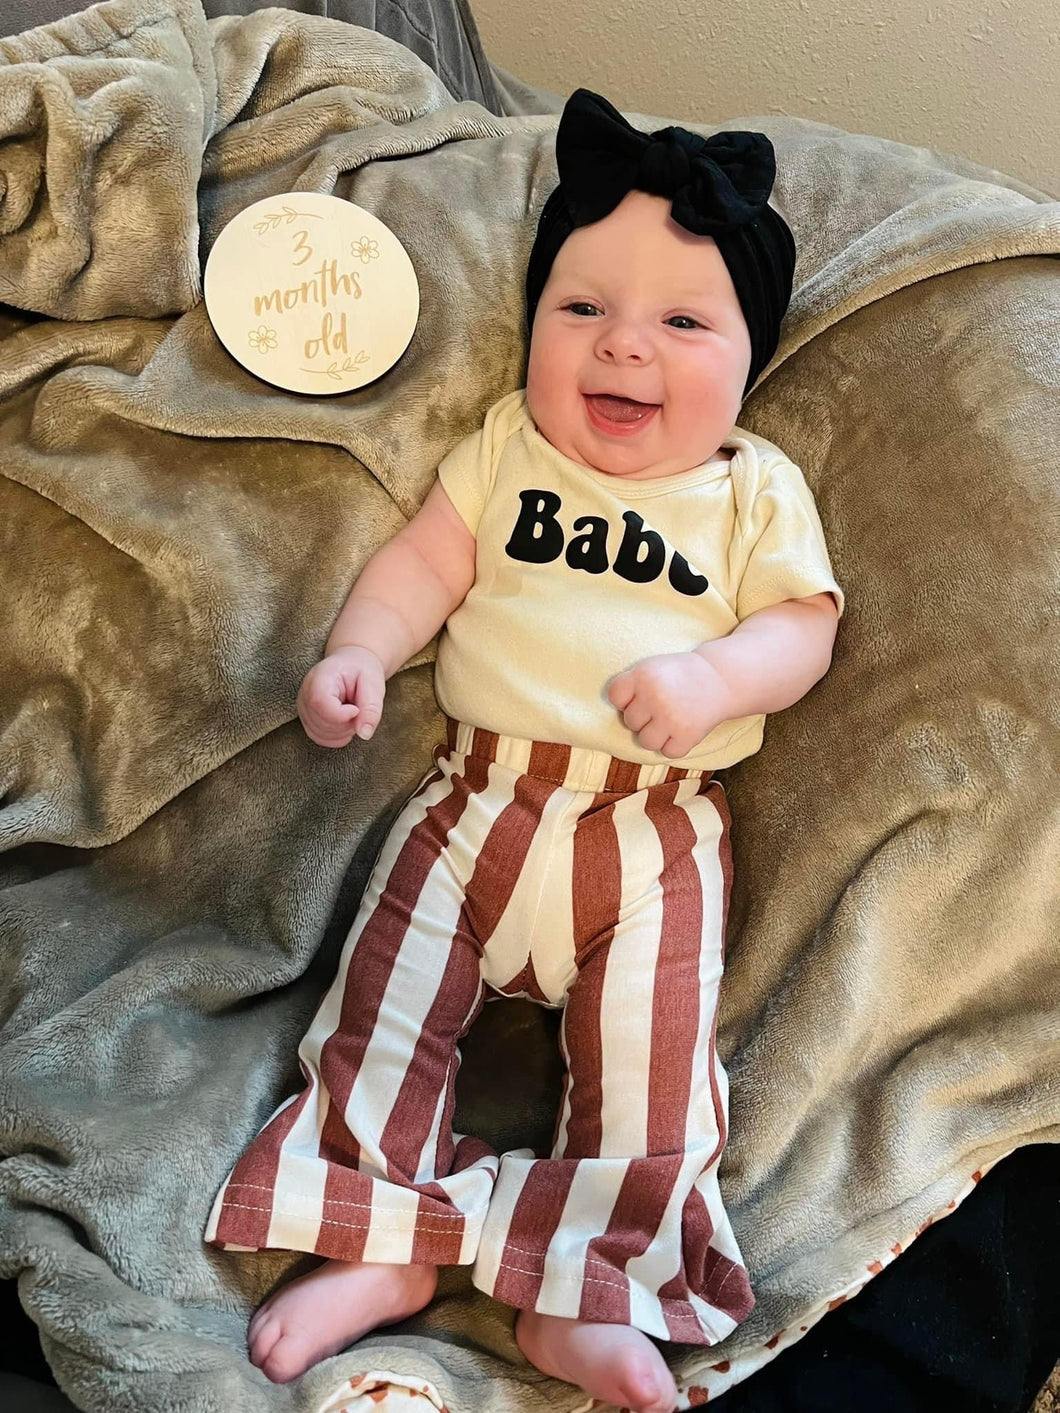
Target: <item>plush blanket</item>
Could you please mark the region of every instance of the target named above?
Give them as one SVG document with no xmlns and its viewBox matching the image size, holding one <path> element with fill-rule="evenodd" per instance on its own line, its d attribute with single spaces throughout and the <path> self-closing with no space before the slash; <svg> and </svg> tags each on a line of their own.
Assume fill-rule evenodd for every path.
<svg viewBox="0 0 1060 1413">
<path fill-rule="evenodd" d="M 428 650 L 392 680 L 382 725 L 371 742 L 334 753 L 312 746 L 294 718 L 293 697 L 357 571 L 424 498 L 438 460 L 525 371 L 521 281 L 538 211 L 554 182 L 554 115 L 499 117 L 451 98 L 428 68 L 394 41 L 335 21 L 272 10 L 208 23 L 193 0 L 116 0 L 0 44 L 0 603 L 0 1275 L 15 1275 L 60 1384 L 80 1408 L 120 1413 L 338 1413 L 392 1400 L 476 1413 L 575 1408 L 579 1394 L 529 1368 L 512 1340 L 512 1315 L 450 1269 L 430 1310 L 317 1367 L 296 1385 L 274 1388 L 245 1359 L 246 1317 L 305 1257 L 208 1250 L 200 1236 L 216 1187 L 259 1124 L 298 1082 L 294 1048 L 330 975 L 383 832 L 428 762 L 440 727 Z M 742 411 L 742 425 L 781 444 L 806 471 L 848 600 L 831 672 L 799 705 L 770 719 L 762 752 L 727 773 L 736 868 L 719 1039 L 731 1082 L 731 1136 L 720 1179 L 759 1301 L 750 1319 L 715 1349 L 669 1348 L 685 1406 L 704 1402 L 776 1355 L 963 1199 L 985 1169 L 1025 1142 L 1060 1140 L 1058 545 L 1060 541 L 1060 206 L 1014 180 L 935 153 L 796 120 L 719 113 L 699 130 L 757 125 L 778 147 L 778 197 L 800 245 L 794 297 L 778 356 Z M 251 201 L 292 189 L 336 192 L 378 214 L 403 240 L 421 279 L 421 318 L 409 350 L 385 378 L 352 394 L 316 400 L 266 387 L 227 357 L 200 303 L 202 261 L 226 220 Z M 548 1143 L 558 1084 L 554 1016 L 514 1001 L 488 1007 L 466 1045 L 457 1126 L 505 1146 Z M 632 116 L 645 129 L 690 115 Z"/>
</svg>

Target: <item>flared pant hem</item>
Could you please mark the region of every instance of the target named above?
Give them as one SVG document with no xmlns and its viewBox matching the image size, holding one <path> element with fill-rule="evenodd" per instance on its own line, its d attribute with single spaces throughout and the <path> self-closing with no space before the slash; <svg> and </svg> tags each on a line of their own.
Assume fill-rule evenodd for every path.
<svg viewBox="0 0 1060 1413">
<path fill-rule="evenodd" d="M 724 1339 L 749 1313 L 754 1304 L 743 1268 L 734 1265 L 736 1306 L 731 1314 L 696 1296 L 667 1298 L 639 1288 L 626 1271 L 590 1256 L 570 1263 L 569 1269 L 542 1254 L 523 1249 L 518 1264 L 504 1259 L 511 1246 L 494 1249 L 482 1237 L 487 1221 L 470 1222 L 455 1214 L 450 1222 L 441 1214 L 430 1214 L 388 1232 L 380 1228 L 378 1213 L 374 1220 L 322 1221 L 317 1217 L 235 1201 L 230 1193 L 224 1204 L 225 1236 L 220 1240 L 212 1217 L 205 1239 L 226 1250 L 280 1249 L 305 1252 L 323 1258 L 399 1265 L 418 1264 L 470 1266 L 474 1287 L 505 1305 L 550 1316 L 632 1326 L 655 1338 L 694 1345 L 712 1345 Z M 268 1236 L 262 1239 L 255 1225 L 264 1211 L 271 1216 Z M 237 1213 L 247 1213 L 244 1229 Z M 371 1255 L 364 1254 L 371 1233 Z"/>
</svg>

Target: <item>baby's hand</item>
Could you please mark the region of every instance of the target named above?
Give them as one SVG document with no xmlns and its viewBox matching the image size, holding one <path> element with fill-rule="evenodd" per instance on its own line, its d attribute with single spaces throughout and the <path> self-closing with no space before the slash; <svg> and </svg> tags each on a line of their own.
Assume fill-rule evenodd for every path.
<svg viewBox="0 0 1060 1413">
<path fill-rule="evenodd" d="M 316 744 L 329 747 L 344 747 L 356 736 L 366 740 L 372 735 L 381 715 L 385 691 L 385 672 L 379 658 L 368 649 L 351 646 L 338 649 L 319 661 L 305 676 L 297 697 L 297 711 L 307 734 Z"/>
<path fill-rule="evenodd" d="M 695 652 L 679 652 L 649 657 L 613 679 L 608 688 L 608 699 L 621 714 L 624 724 L 635 734 L 641 747 L 675 759 L 685 757 L 717 725 L 734 714 L 729 707 L 729 689 L 719 670 Z"/>
</svg>

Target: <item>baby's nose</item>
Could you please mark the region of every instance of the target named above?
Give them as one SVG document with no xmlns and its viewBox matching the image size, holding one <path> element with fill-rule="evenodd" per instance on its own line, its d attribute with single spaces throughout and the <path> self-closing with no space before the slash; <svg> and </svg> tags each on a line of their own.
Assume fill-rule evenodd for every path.
<svg viewBox="0 0 1060 1413">
<path fill-rule="evenodd" d="M 598 342 L 598 351 L 603 357 L 634 362 L 644 362 L 651 356 L 651 348 L 650 341 L 640 327 L 630 323 L 614 324 L 602 334 Z"/>
</svg>

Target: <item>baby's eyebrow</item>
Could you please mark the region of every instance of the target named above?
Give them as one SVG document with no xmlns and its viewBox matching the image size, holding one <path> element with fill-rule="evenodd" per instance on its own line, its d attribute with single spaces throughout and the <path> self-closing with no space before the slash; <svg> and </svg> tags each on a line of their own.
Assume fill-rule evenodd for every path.
<svg viewBox="0 0 1060 1413">
<path fill-rule="evenodd" d="M 560 288 L 568 293 L 592 291 L 603 294 L 604 290 L 598 273 L 594 275 L 586 271 L 577 270 L 563 276 L 558 283 Z M 685 288 L 658 296 L 658 303 L 680 303 L 684 302 L 709 303 L 715 299 L 715 293 L 704 287 Z"/>
<path fill-rule="evenodd" d="M 660 296 L 652 302 L 660 307 L 666 307 L 678 309 L 684 307 L 701 309 L 713 307 L 714 301 L 708 294 L 698 292 L 693 294 L 674 294 L 667 296 Z M 558 298 L 591 297 L 604 299 L 608 297 L 602 289 L 593 282 L 587 280 L 582 282 L 559 285 L 556 294 Z"/>
</svg>

